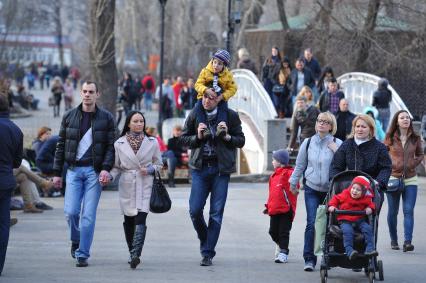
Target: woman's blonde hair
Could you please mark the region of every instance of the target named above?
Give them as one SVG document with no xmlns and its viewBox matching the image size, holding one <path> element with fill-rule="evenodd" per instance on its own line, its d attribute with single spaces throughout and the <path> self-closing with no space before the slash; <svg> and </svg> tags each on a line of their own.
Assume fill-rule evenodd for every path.
<svg viewBox="0 0 426 283">
<path fill-rule="evenodd" d="M 312 89 L 308 86 L 303 86 L 298 95 L 301 95 L 306 97 L 307 98 L 307 102 L 309 102 L 313 101 L 313 93 Z M 311 96 L 309 99 L 307 95 L 305 95 L 309 92 L 311 95 Z"/>
<path fill-rule="evenodd" d="M 327 111 L 326 112 L 322 112 L 317 116 L 317 120 L 322 118 L 330 122 L 331 129 L 330 130 L 330 134 L 334 136 L 337 130 L 337 123 L 335 117 L 331 112 Z M 315 126 L 315 130 L 317 131 L 317 126 Z"/>
<path fill-rule="evenodd" d="M 356 116 L 352 122 L 352 128 L 351 133 L 348 138 L 353 138 L 354 136 L 355 130 L 355 126 L 358 120 L 362 120 L 363 121 L 367 124 L 370 129 L 369 137 L 370 139 L 374 137 L 375 137 L 375 131 L 376 133 L 375 126 L 375 122 L 373 118 L 369 115 L 365 114 L 361 114 L 357 116 Z"/>
</svg>

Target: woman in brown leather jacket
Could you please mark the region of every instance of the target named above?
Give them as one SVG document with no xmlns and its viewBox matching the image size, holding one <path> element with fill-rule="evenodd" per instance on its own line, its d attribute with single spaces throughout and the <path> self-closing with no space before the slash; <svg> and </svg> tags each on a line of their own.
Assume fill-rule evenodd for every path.
<svg viewBox="0 0 426 283">
<path fill-rule="evenodd" d="M 415 250 L 412 244 L 412 236 L 414 224 L 414 209 L 416 201 L 418 183 L 417 179 L 416 168 L 423 159 L 424 155 L 420 136 L 414 132 L 411 119 L 409 113 L 405 110 L 401 110 L 396 112 L 393 118 L 384 142 L 388 149 L 392 162 L 392 171 L 390 180 L 403 177 L 403 186 L 396 191 L 387 191 L 388 209 L 388 214 L 387 219 L 391 241 L 391 248 L 395 250 L 399 250 L 397 230 L 397 217 L 399 208 L 400 199 L 402 195 L 404 220 L 404 239 L 403 252 Z"/>
</svg>

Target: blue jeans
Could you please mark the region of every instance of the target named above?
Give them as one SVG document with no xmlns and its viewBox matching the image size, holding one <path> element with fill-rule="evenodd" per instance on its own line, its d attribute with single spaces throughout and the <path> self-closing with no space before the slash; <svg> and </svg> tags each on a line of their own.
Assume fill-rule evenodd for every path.
<svg viewBox="0 0 426 283">
<path fill-rule="evenodd" d="M 8 243 L 9 238 L 10 224 L 10 207 L 11 197 L 13 189 L 5 189 L 7 190 L 0 189 L 0 275 L 1 275 L 3 268 L 5 260 Z"/>
<path fill-rule="evenodd" d="M 153 98 L 152 93 L 148 92 L 145 92 L 143 96 L 146 110 L 149 111 L 147 110 L 151 111 L 152 110 L 152 106 Z"/>
<path fill-rule="evenodd" d="M 76 252 L 76 257 L 86 258 L 90 258 L 90 249 L 93 239 L 96 217 L 96 212 L 101 193 L 101 186 L 98 180 L 99 176 L 94 170 L 94 168 L 90 166 L 91 167 L 80 167 L 68 168 L 66 178 L 67 186 L 65 194 L 65 199 L 64 210 L 70 231 L 70 238 L 72 242 L 81 242 Z"/>
<path fill-rule="evenodd" d="M 392 192 L 386 193 L 388 202 L 388 212 L 387 219 L 391 241 L 398 242 L 397 227 L 397 218 L 399 210 L 399 206 L 401 195 L 403 200 L 402 207 L 403 205 L 404 223 L 404 235 L 405 241 L 412 241 L 412 237 L 414 225 L 414 209 L 416 201 L 417 193 L 417 185 L 409 185 L 405 187 L 404 192 Z"/>
<path fill-rule="evenodd" d="M 377 109 L 379 113 L 378 118 L 382 125 L 383 131 L 386 132 L 389 124 L 390 118 L 390 108 L 377 108 Z"/>
<path fill-rule="evenodd" d="M 216 255 L 215 248 L 219 237 L 224 210 L 227 197 L 228 187 L 228 183 L 230 178 L 230 174 L 219 174 L 218 165 L 210 167 L 205 166 L 200 170 L 192 169 L 192 184 L 189 202 L 189 213 L 200 242 L 200 249 L 201 255 L 213 258 Z M 207 226 L 204 217 L 203 210 L 210 192 L 210 204 L 209 221 Z"/>
<path fill-rule="evenodd" d="M 163 153 L 163 157 L 166 158 L 168 173 L 170 175 L 174 176 L 175 171 L 178 161 L 178 160 L 172 150 L 169 150 Z"/>
<path fill-rule="evenodd" d="M 346 253 L 349 257 L 353 250 L 354 229 L 353 224 L 357 230 L 358 228 L 364 236 L 366 247 L 366 252 L 370 252 L 374 250 L 373 238 L 372 231 L 372 227 L 363 218 L 355 222 L 343 222 L 340 226 L 342 230 L 343 234 L 343 242 L 345 249 Z"/>
<path fill-rule="evenodd" d="M 307 217 L 306 221 L 307 221 L 304 238 L 304 248 L 303 255 L 305 262 L 311 262 L 316 265 L 317 258 L 314 253 L 315 226 L 316 211 L 319 205 L 323 203 L 325 198 L 327 194 L 326 192 L 320 192 L 313 189 L 305 185 L 305 204 Z"/>
</svg>

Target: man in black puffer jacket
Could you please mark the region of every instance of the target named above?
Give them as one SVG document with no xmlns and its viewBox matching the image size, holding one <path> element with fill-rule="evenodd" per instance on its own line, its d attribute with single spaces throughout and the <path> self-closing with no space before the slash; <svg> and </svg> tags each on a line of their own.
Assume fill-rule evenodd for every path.
<svg viewBox="0 0 426 283">
<path fill-rule="evenodd" d="M 82 85 L 81 93 L 82 104 L 66 113 L 63 117 L 59 134 L 59 139 L 57 143 L 53 168 L 55 176 L 53 182 L 57 188 L 62 187 L 62 172 L 65 161 L 69 167 L 66 175 L 67 181 L 64 209 L 71 233 L 71 256 L 77 258 L 77 267 L 84 267 L 88 265 L 87 260 L 90 255 L 90 248 L 93 238 L 96 216 L 96 212 L 101 192 L 101 186 L 108 184 L 110 176 L 109 172 L 114 164 L 115 122 L 112 113 L 96 106 L 96 100 L 100 95 L 96 83 L 87 81 Z M 81 212 L 81 206 L 85 207 Z"/>
</svg>

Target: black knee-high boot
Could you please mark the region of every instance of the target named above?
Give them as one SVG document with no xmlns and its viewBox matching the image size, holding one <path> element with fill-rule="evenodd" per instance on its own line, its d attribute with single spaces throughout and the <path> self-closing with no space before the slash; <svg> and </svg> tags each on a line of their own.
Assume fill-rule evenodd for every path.
<svg viewBox="0 0 426 283">
<path fill-rule="evenodd" d="M 129 251 L 129 253 L 131 253 L 133 240 L 135 228 L 135 225 L 131 223 L 123 222 L 123 225 L 125 236 Z M 128 262 L 130 265 L 131 261 L 131 257 L 130 256 Z"/>
<path fill-rule="evenodd" d="M 130 265 L 132 269 L 135 269 L 136 267 L 140 262 L 140 258 L 145 239 L 146 234 L 147 226 L 143 224 L 140 224 L 136 225 L 134 234 L 133 238 L 132 249 L 130 253 L 131 255 L 131 261 Z"/>
</svg>

